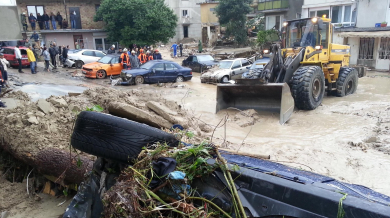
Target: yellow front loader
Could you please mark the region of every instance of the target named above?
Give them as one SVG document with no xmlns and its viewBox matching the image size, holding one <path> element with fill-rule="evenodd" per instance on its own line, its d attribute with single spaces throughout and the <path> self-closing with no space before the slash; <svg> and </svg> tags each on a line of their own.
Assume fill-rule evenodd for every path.
<svg viewBox="0 0 390 218">
<path fill-rule="evenodd" d="M 258 75 L 249 77 L 254 79 L 247 79 L 245 78 L 236 80 L 234 84 L 219 84 L 217 87 L 217 111 L 232 107 L 240 109 L 250 109 L 272 111 L 276 111 L 280 113 L 280 124 L 285 123 L 291 116 L 295 105 L 298 109 L 305 110 L 312 110 L 318 107 L 321 103 L 325 92 L 341 97 L 355 92 L 358 84 L 358 74 L 356 69 L 349 67 L 350 46 L 345 45 L 332 44 L 332 35 L 333 27 L 329 18 L 311 18 L 287 21 L 283 23 L 283 28 L 281 45 L 272 45 L 270 51 L 272 56 L 270 61 Z"/>
</svg>

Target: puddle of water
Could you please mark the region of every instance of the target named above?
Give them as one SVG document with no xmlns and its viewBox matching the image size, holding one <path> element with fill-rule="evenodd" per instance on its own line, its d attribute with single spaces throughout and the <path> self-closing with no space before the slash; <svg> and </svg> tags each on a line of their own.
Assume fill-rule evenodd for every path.
<svg viewBox="0 0 390 218">
<path fill-rule="evenodd" d="M 52 95 L 58 96 L 62 96 L 66 95 L 70 92 L 73 92 L 80 93 L 87 89 L 86 87 L 74 86 L 65 85 L 47 84 L 43 84 L 39 85 L 35 84 L 28 84 L 20 87 L 18 90 L 25 92 L 30 96 L 32 101 L 36 101 L 41 98 L 42 98 L 46 99 Z"/>
</svg>

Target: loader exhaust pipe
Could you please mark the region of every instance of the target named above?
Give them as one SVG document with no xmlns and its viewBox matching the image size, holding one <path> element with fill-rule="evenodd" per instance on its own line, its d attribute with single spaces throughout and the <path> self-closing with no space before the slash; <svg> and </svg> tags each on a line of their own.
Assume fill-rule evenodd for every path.
<svg viewBox="0 0 390 218">
<path fill-rule="evenodd" d="M 284 83 L 279 83 L 259 84 L 259 82 L 255 80 L 250 80 L 244 79 L 235 84 L 218 84 L 217 89 L 217 98 L 216 113 L 220 110 L 230 108 L 230 107 L 240 109 L 240 110 L 253 109 L 260 111 L 276 112 L 280 114 L 279 124 L 283 124 L 290 119 L 294 109 L 294 100 L 291 94 L 288 84 Z"/>
</svg>

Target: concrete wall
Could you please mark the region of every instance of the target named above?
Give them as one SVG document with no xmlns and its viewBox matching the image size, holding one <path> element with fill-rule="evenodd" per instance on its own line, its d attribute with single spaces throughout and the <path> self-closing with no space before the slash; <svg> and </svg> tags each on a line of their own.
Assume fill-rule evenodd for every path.
<svg viewBox="0 0 390 218">
<path fill-rule="evenodd" d="M 171 8 L 175 12 L 178 17 L 178 22 L 175 36 L 169 41 L 176 42 L 182 40 L 184 37 L 183 25 L 188 26 L 188 37 L 197 40 L 201 40 L 202 36 L 201 14 L 200 5 L 199 3 L 203 2 L 203 0 L 165 0 L 166 5 Z M 187 19 L 182 17 L 182 10 L 188 10 L 189 19 Z"/>
<path fill-rule="evenodd" d="M 49 17 L 51 12 L 57 15 L 57 12 L 60 12 L 64 19 L 67 19 L 69 24 L 69 29 L 71 26 L 69 19 L 69 7 L 79 7 L 80 11 L 81 21 L 81 25 L 82 29 L 102 29 L 104 24 L 100 21 L 101 22 L 93 22 L 93 18 L 96 13 L 96 5 L 100 4 L 100 0 L 94 0 L 72 1 L 66 0 L 66 11 L 63 1 L 37 0 L 17 0 L 17 5 L 21 13 L 26 12 L 27 15 L 27 6 L 44 6 L 44 10 L 48 13 Z M 27 30 L 32 30 L 28 23 L 29 29 Z M 38 31 L 39 29 L 38 24 L 36 24 Z M 58 24 L 57 27 L 58 29 Z"/>
<path fill-rule="evenodd" d="M 375 0 L 367 1 L 369 0 L 358 1 L 357 20 L 357 27 L 374 27 L 375 23 L 379 23 L 383 22 L 387 20 L 387 17 L 389 5 L 388 0 Z"/>
<path fill-rule="evenodd" d="M 204 23 L 219 23 L 219 20 L 214 11 L 210 11 L 210 9 L 214 8 L 219 4 L 217 3 L 204 3 L 206 4 L 201 4 L 201 22 Z"/>
<path fill-rule="evenodd" d="M 68 44 L 70 49 L 75 49 L 74 39 L 73 35 L 82 35 L 84 42 L 84 48 L 89 49 L 94 49 L 93 34 L 94 33 L 47 33 L 49 34 L 45 34 L 45 41 L 47 45 L 55 41 L 57 45 L 64 45 L 67 46 Z"/>
<path fill-rule="evenodd" d="M 297 19 L 296 17 L 297 13 L 301 13 L 302 6 L 304 2 L 304 0 L 289 0 L 289 9 L 285 15 L 284 14 L 284 19 L 286 20 L 290 20 Z"/>
</svg>

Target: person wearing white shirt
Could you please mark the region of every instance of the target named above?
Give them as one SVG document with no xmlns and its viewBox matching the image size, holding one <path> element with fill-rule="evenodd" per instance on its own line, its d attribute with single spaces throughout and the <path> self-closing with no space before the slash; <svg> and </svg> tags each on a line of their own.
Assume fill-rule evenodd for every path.
<svg viewBox="0 0 390 218">
<path fill-rule="evenodd" d="M 18 69 L 19 73 L 25 73 L 22 70 L 22 57 L 19 47 L 19 45 L 15 45 L 17 46 L 14 48 L 15 57 L 18 61 L 19 64 Z"/>
<path fill-rule="evenodd" d="M 4 89 L 5 87 L 9 88 L 9 85 L 7 83 L 8 79 L 7 66 L 11 65 L 10 64 L 4 57 L 4 54 L 2 53 L 0 53 L 0 62 L 2 63 L 4 70 L 2 74 L 3 80 L 4 80 L 2 85 Z"/>
</svg>

